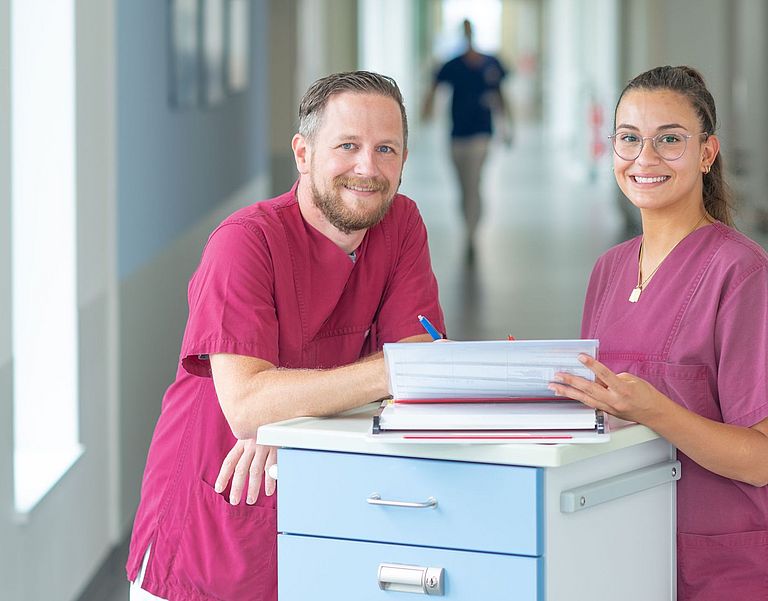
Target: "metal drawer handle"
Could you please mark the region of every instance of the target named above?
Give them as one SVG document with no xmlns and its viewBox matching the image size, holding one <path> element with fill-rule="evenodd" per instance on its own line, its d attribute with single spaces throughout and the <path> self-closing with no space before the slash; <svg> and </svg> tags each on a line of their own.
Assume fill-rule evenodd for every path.
<svg viewBox="0 0 768 601">
<path fill-rule="evenodd" d="M 373 493 L 365 500 L 370 504 L 375 505 L 411 508 L 433 508 L 437 507 L 438 503 L 437 499 L 431 496 L 424 502 L 412 502 L 402 501 L 382 500 L 380 493 Z"/>
<path fill-rule="evenodd" d="M 381 563 L 378 568 L 378 584 L 380 589 L 384 590 L 440 596 L 444 595 L 444 569 L 437 567 L 427 567 L 389 563 Z"/>
</svg>

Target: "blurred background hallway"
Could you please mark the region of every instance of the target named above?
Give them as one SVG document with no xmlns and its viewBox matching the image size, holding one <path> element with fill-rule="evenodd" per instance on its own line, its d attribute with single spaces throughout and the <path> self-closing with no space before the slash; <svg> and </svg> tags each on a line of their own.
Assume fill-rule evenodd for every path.
<svg viewBox="0 0 768 601">
<path fill-rule="evenodd" d="M 534 338 L 579 337 L 582 299 L 590 271 L 597 256 L 624 235 L 624 224 L 616 202 L 613 188 L 607 182 L 575 181 L 568 177 L 566 161 L 547 139 L 540 124 L 518 124 L 514 147 L 506 148 L 498 141 L 492 149 L 483 180 L 484 213 L 479 230 L 476 254 L 473 262 L 466 260 L 459 209 L 458 190 L 447 160 L 446 129 L 424 128 L 415 139 L 404 177 L 403 190 L 417 200 L 428 228 L 434 269 L 440 285 L 440 296 L 446 316 L 449 335 L 453 339 Z"/>
<path fill-rule="evenodd" d="M 614 185 L 608 141 L 615 99 L 628 78 L 657 64 L 690 64 L 703 72 L 718 102 L 724 158 L 739 202 L 738 226 L 766 246 L 768 242 L 768 147 L 764 142 L 768 96 L 768 3 L 758 0 L 103 0 L 0 0 L 0 133 L 0 184 L 0 583 L 0 600 L 128 601 L 123 564 L 149 441 L 165 388 L 173 380 L 186 314 L 186 285 L 209 231 L 234 209 L 284 192 L 296 178 L 290 147 L 298 101 L 308 84 L 329 72 L 365 68 L 394 76 L 404 92 L 410 120 L 409 156 L 400 190 L 417 201 L 426 223 L 449 334 L 454 339 L 577 337 L 586 282 L 595 259 L 613 244 L 637 233 L 637 217 Z M 505 89 L 514 104 L 515 125 L 511 147 L 494 138 L 483 177 L 484 210 L 474 262 L 466 261 L 457 187 L 449 160 L 447 94 L 438 95 L 435 120 L 424 124 L 418 112 L 436 65 L 459 48 L 461 19 L 472 19 L 479 49 L 497 54 L 512 72 Z"/>
</svg>

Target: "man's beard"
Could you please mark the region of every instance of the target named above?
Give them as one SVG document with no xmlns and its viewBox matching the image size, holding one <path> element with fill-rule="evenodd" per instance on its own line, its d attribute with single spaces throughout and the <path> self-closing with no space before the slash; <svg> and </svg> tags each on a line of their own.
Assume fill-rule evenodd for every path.
<svg viewBox="0 0 768 601">
<path fill-rule="evenodd" d="M 394 193 L 390 195 L 390 184 L 386 179 L 366 178 L 353 178 L 346 176 L 338 176 L 333 179 L 331 188 L 323 193 L 317 187 L 313 179 L 312 184 L 313 201 L 315 205 L 332 225 L 345 234 L 369 228 L 375 225 L 383 219 L 390 207 L 394 197 Z M 381 193 L 385 200 L 376 207 L 368 207 L 364 210 L 355 210 L 347 207 L 341 197 L 341 189 L 345 186 L 356 187 Z"/>
</svg>

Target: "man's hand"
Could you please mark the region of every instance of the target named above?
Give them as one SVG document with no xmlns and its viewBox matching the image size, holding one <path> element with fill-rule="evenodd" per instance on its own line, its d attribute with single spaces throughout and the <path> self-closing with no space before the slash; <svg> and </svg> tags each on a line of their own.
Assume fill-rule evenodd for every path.
<svg viewBox="0 0 768 601">
<path fill-rule="evenodd" d="M 215 487 L 216 492 L 220 493 L 224 490 L 231 479 L 232 483 L 229 501 L 233 506 L 239 504 L 247 477 L 248 485 L 246 503 L 252 505 L 256 503 L 261 486 L 262 476 L 264 480 L 264 492 L 268 497 L 275 493 L 276 481 L 268 473 L 269 468 L 276 463 L 276 448 L 257 444 L 255 438 L 237 441 L 224 460 L 216 480 Z"/>
<path fill-rule="evenodd" d="M 265 495 L 270 496 L 275 492 L 276 480 L 268 474 L 269 467 L 276 464 L 276 448 L 256 444 L 255 434 L 260 426 L 296 417 L 333 415 L 386 396 L 387 386 L 383 354 L 379 352 L 356 363 L 328 370 L 294 369 L 277 369 L 273 364 L 257 358 L 230 354 L 213 354 L 210 358 L 214 383 L 224 416 L 238 440 L 224 460 L 215 483 L 215 492 L 222 493 L 231 480 L 230 504 L 239 505 L 247 479 L 246 504 L 256 504 L 263 477 Z M 425 333 L 403 338 L 398 342 L 426 342 L 432 338 Z"/>
</svg>

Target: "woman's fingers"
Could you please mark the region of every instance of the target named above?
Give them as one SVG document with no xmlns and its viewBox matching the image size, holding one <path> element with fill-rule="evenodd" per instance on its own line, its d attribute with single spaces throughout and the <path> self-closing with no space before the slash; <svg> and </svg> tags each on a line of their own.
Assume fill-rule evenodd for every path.
<svg viewBox="0 0 768 601">
<path fill-rule="evenodd" d="M 582 353 L 578 357 L 579 361 L 583 364 L 595 374 L 597 380 L 604 385 L 604 387 L 611 389 L 621 384 L 621 381 L 615 373 L 603 364 L 588 355 Z"/>
<path fill-rule="evenodd" d="M 554 382 L 548 385 L 549 389 L 559 396 L 569 398 L 583 403 L 591 407 L 598 409 L 607 410 L 608 405 L 600 398 L 596 394 L 593 388 L 591 393 L 587 391 L 588 385 L 597 386 L 593 383 L 578 377 L 579 383 L 585 387 L 583 388 L 575 386 L 568 382 L 563 378 L 562 383 Z"/>
</svg>

